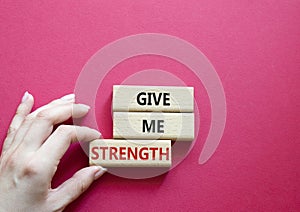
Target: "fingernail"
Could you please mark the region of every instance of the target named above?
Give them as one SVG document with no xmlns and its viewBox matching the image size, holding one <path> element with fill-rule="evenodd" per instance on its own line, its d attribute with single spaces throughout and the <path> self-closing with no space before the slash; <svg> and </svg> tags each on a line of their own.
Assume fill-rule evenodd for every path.
<svg viewBox="0 0 300 212">
<path fill-rule="evenodd" d="M 61 96 L 61 100 L 66 101 L 74 101 L 75 99 L 75 94 L 69 94 L 67 95 L 66 95 L 62 97 Z"/>
<path fill-rule="evenodd" d="M 90 109 L 90 106 L 83 104 L 76 104 L 85 110 L 89 111 L 88 110 Z"/>
<path fill-rule="evenodd" d="M 97 133 L 97 138 L 101 138 L 102 134 L 97 130 L 96 129 L 92 129 L 95 133 L 96 135 Z"/>
<path fill-rule="evenodd" d="M 94 176 L 94 180 L 96 180 L 104 174 L 107 170 L 107 169 L 100 166 L 98 166 L 94 167 L 98 170 L 95 174 Z"/>
<path fill-rule="evenodd" d="M 22 103 L 26 101 L 27 100 L 29 96 L 29 92 L 27 91 L 26 91 L 23 96 L 22 99 Z"/>
</svg>

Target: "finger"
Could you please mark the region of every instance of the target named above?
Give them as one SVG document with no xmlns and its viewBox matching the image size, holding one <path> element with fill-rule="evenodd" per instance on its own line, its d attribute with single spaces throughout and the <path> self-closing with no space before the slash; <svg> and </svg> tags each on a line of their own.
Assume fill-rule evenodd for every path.
<svg viewBox="0 0 300 212">
<path fill-rule="evenodd" d="M 75 175 L 66 181 L 61 185 L 58 188 L 54 189 L 50 192 L 48 201 L 54 206 L 53 210 L 62 210 L 79 196 L 91 185 L 93 181 L 97 179 L 101 176 L 106 172 L 106 169 L 100 166 L 90 166 L 92 167 L 87 167 L 82 169 L 75 173 Z"/>
<path fill-rule="evenodd" d="M 2 150 L 2 153 L 6 151 L 10 147 L 12 143 L 16 133 L 19 128 L 27 115 L 31 112 L 34 103 L 34 99 L 32 95 L 26 91 L 23 96 L 22 99 L 22 100 L 16 111 L 16 113 L 14 117 L 13 118 L 8 130 L 7 136 L 4 142 Z"/>
<path fill-rule="evenodd" d="M 69 119 L 70 117 L 77 118 L 83 117 L 89 110 L 88 105 L 67 103 L 63 105 L 57 105 L 51 108 L 42 111 L 38 113 L 36 117 L 33 117 L 33 121 L 30 127 L 27 132 L 25 137 L 22 143 L 22 146 L 33 151 L 38 149 L 42 144 L 48 137 L 52 132 L 53 126 Z"/>
<path fill-rule="evenodd" d="M 81 141 L 86 142 L 94 140 L 100 138 L 101 134 L 97 131 L 93 129 L 86 127 L 77 126 L 71 125 L 60 125 L 49 137 L 36 153 L 37 160 L 46 156 L 47 154 L 47 161 L 43 163 L 45 167 L 48 167 L 49 173 L 51 177 L 54 175 L 55 169 L 52 169 L 58 164 L 60 160 L 71 144 L 72 142 Z"/>
<path fill-rule="evenodd" d="M 74 94 L 70 94 L 64 96 L 59 99 L 52 101 L 46 105 L 43 106 L 39 108 L 25 117 L 24 118 L 22 125 L 20 126 L 18 131 L 14 137 L 14 141 L 12 145 L 11 144 L 11 148 L 15 148 L 18 147 L 19 144 L 22 143 L 25 137 L 33 122 L 37 115 L 38 114 L 44 110 L 52 108 L 57 106 L 60 105 L 70 104 L 75 102 L 75 96 Z M 48 132 L 52 133 L 51 132 L 52 129 L 48 129 Z M 36 128 L 36 132 L 38 132 L 38 129 L 40 128 Z"/>
<path fill-rule="evenodd" d="M 33 112 L 32 111 L 31 116 L 35 116 L 40 112 L 43 110 L 48 109 L 56 105 L 63 104 L 70 102 L 71 103 L 75 103 L 75 94 L 69 94 L 64 96 L 59 99 L 54 100 L 47 104 L 37 109 Z"/>
</svg>

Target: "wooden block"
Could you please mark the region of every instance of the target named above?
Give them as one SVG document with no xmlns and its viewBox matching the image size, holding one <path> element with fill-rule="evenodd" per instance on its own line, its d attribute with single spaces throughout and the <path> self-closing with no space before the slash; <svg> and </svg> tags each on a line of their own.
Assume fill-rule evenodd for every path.
<svg viewBox="0 0 300 212">
<path fill-rule="evenodd" d="M 124 140 L 102 139 L 98 139 L 91 142 L 90 141 L 89 160 L 90 165 L 100 165 L 106 167 L 171 167 L 171 141 L 169 140 Z"/>
<path fill-rule="evenodd" d="M 140 112 L 113 112 L 113 138 L 138 139 L 167 139 L 181 141 L 192 141 L 194 138 L 194 113 L 174 113 Z"/>
<path fill-rule="evenodd" d="M 194 91 L 193 87 L 186 87 L 164 86 L 133 86 L 113 85 L 113 111 L 121 112 L 134 111 L 136 112 L 141 111 L 150 111 L 173 112 L 194 112 Z"/>
</svg>

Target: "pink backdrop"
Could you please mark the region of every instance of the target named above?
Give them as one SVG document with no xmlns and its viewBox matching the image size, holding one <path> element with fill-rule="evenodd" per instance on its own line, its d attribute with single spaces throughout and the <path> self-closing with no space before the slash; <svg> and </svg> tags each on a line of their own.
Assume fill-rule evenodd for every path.
<svg viewBox="0 0 300 212">
<path fill-rule="evenodd" d="M 0 68 L 1 77 L 0 88 L 1 109 L 0 114 L 0 137 L 3 142 L 9 122 L 24 91 L 29 90 L 36 98 L 36 108 L 57 97 L 73 92 L 76 80 L 83 66 L 94 53 L 105 45 L 117 39 L 133 34 L 151 32 L 170 34 L 189 41 L 201 50 L 209 59 L 216 69 L 223 84 L 227 100 L 227 122 L 225 131 L 219 147 L 212 158 L 204 165 L 198 165 L 198 159 L 209 129 L 210 119 L 209 101 L 204 89 L 199 83 L 196 95 L 204 103 L 199 108 L 201 120 L 200 134 L 195 146 L 187 158 L 178 166 L 167 174 L 155 178 L 143 180 L 129 180 L 107 174 L 98 181 L 82 196 L 68 207 L 66 211 L 175 211 L 246 211 L 300 211 L 300 150 L 300 97 L 300 2 L 296 0 L 284 1 L 236 1 L 232 0 L 202 1 L 195 0 L 185 1 L 126 1 L 115 2 L 109 1 L 2 1 L 0 5 Z M 72 175 L 75 171 L 88 164 L 88 159 L 79 145 L 73 145 L 64 157 L 53 182 L 53 186 L 57 186 Z M 156 57 L 124 61 L 110 73 L 117 73 L 119 69 L 157 68 L 167 70 L 177 70 L 183 67 L 173 61 Z M 106 114 L 102 115 L 107 118 L 107 125 L 103 124 L 101 129 L 104 136 L 109 137 L 111 120 Z M 118 82 L 120 78 L 109 75 L 107 79 L 111 78 Z M 100 88 L 99 93 L 111 91 Z M 101 87 L 109 87 L 109 81 Z M 102 110 L 109 110 L 108 105 Z"/>
</svg>

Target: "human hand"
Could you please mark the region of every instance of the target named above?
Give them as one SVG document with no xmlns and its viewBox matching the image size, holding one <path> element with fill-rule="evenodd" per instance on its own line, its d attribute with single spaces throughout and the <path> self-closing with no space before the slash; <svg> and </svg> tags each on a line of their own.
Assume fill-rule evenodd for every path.
<svg viewBox="0 0 300 212">
<path fill-rule="evenodd" d="M 90 141 L 100 137 L 100 133 L 90 128 L 70 125 L 61 125 L 53 132 L 53 126 L 67 120 L 71 117 L 78 118 L 85 116 L 88 113 L 89 107 L 82 104 L 76 104 L 74 93 L 53 101 L 31 113 L 34 101 L 32 94 L 25 93 L 9 128 L 7 136 L 4 142 L 0 162 L 0 211 L 62 211 L 66 206 L 80 195 L 90 186 L 92 182 L 100 177 L 106 170 L 99 166 L 86 167 L 76 172 L 74 176 L 55 189 L 51 189 L 51 181 L 56 171 L 60 160 L 72 142 L 78 141 Z"/>
</svg>

